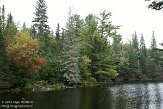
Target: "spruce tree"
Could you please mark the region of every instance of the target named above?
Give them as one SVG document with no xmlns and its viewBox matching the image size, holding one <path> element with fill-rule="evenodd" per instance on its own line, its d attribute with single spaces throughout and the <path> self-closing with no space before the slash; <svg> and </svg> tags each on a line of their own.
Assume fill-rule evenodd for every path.
<svg viewBox="0 0 163 109">
<path fill-rule="evenodd" d="M 21 32 L 22 30 L 23 33 L 27 33 L 29 36 L 29 29 L 27 27 L 25 21 L 22 26 Z"/>
<path fill-rule="evenodd" d="M 155 37 L 154 30 L 152 34 L 151 46 L 152 50 L 154 48 L 157 48 L 157 45 Z"/>
<path fill-rule="evenodd" d="M 37 38 L 43 39 L 45 40 L 48 36 L 49 32 L 50 34 L 48 22 L 47 10 L 47 6 L 45 0 L 38 0 L 36 6 L 35 13 L 34 13 L 35 15 L 34 20 L 31 22 L 35 23 L 33 25 L 34 30 L 37 31 L 37 32 L 34 37 Z"/>
<path fill-rule="evenodd" d="M 140 62 L 140 67 L 142 72 L 140 73 L 145 73 L 143 74 L 147 73 L 147 50 L 145 45 L 145 41 L 143 35 L 143 33 L 140 40 L 140 51 L 139 49 L 140 53 L 138 54 L 140 54 L 139 58 Z"/>
<path fill-rule="evenodd" d="M 136 49 L 137 51 L 139 48 L 139 44 L 138 39 L 136 31 L 132 36 L 132 47 Z"/>
<path fill-rule="evenodd" d="M 12 37 L 16 34 L 17 30 L 17 28 L 13 19 L 13 17 L 11 13 L 7 15 L 9 16 L 8 17 L 6 23 L 5 31 L 5 35 L 7 38 L 8 40 L 11 36 Z"/>
<path fill-rule="evenodd" d="M 144 37 L 142 33 L 140 41 L 140 50 L 144 50 L 142 51 L 146 52 L 146 47 Z"/>
<path fill-rule="evenodd" d="M 121 47 L 121 39 L 122 41 L 121 35 L 117 34 L 113 37 L 113 42 L 112 46 L 113 44 L 113 49 L 116 54 L 120 53 Z"/>
<path fill-rule="evenodd" d="M 133 80 L 138 79 L 140 79 L 140 72 L 141 74 L 140 68 L 139 53 L 139 44 L 137 36 L 137 35 L 136 31 L 132 36 L 132 41 L 130 43 L 129 50 L 128 48 L 129 60 L 129 70 L 131 71 L 129 71 L 131 75 L 129 76 L 131 76 Z"/>
<path fill-rule="evenodd" d="M 55 35 L 56 37 L 55 38 L 57 43 L 56 46 L 56 52 L 57 56 L 60 54 L 62 46 L 62 42 L 61 44 L 62 40 L 62 36 L 60 32 L 60 26 L 58 22 L 56 29 Z"/>
<path fill-rule="evenodd" d="M 6 56 L 5 47 L 5 40 L 3 26 L 3 19 L 2 21 L 3 15 L 1 16 L 0 14 L 0 88 L 4 88 L 8 86 L 9 86 L 9 82 L 11 81 L 11 75 L 9 73 L 8 68 L 7 64 L 8 65 Z"/>
<path fill-rule="evenodd" d="M 159 66 L 160 68 L 160 63 L 161 57 L 160 59 L 161 55 L 160 57 L 161 50 L 160 52 L 158 48 L 157 50 L 157 45 L 154 32 L 153 30 L 151 44 L 151 48 L 149 49 L 148 58 L 148 69 L 149 77 L 154 79 L 156 76 L 156 74 L 160 73 L 159 68 L 160 70 Z"/>
<path fill-rule="evenodd" d="M 55 34 L 56 36 L 56 40 L 59 40 L 60 36 L 60 26 L 58 22 Z"/>
<path fill-rule="evenodd" d="M 5 25 L 5 8 L 3 4 L 2 11 L 2 31 L 4 35 Z"/>
<path fill-rule="evenodd" d="M 4 63 L 4 59 L 3 58 L 4 58 L 4 36 L 3 36 L 3 32 L 2 32 L 2 17 L 0 16 L 0 65 L 1 67 L 0 68 L 2 68 Z M 2 70 L 0 69 L 0 70 Z M 0 71 L 0 72 L 2 72 Z"/>
<path fill-rule="evenodd" d="M 68 21 L 66 25 L 66 28 L 63 40 L 63 45 L 61 59 L 61 70 L 63 79 L 66 84 L 72 85 L 80 83 L 80 78 L 79 61 L 80 52 L 79 39 L 80 39 L 78 35 L 76 33 L 77 30 L 76 26 L 77 28 L 77 23 L 74 18 L 75 18 L 75 15 L 71 15 L 71 13 L 69 13 L 69 16 Z"/>
</svg>

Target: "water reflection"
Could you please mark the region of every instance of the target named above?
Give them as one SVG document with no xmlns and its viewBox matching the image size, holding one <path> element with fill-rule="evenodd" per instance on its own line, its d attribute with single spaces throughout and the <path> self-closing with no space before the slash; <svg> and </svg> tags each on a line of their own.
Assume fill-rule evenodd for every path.
<svg viewBox="0 0 163 109">
<path fill-rule="evenodd" d="M 162 100 L 160 92 L 160 89 L 158 85 L 156 85 L 154 86 L 155 96 L 155 103 L 156 109 L 162 109 L 161 104 L 162 104 Z"/>
<path fill-rule="evenodd" d="M 162 109 L 163 103 L 163 98 L 162 100 L 163 94 L 163 84 L 161 83 L 159 84 L 131 84 L 119 85 L 111 87 L 110 87 L 106 90 L 109 91 L 109 95 L 104 95 L 109 97 L 106 98 L 111 100 L 112 107 L 106 109 Z M 108 96 L 112 96 L 111 98 Z M 104 102 L 106 102 L 105 99 Z M 159 88 L 161 87 L 162 89 Z"/>
<path fill-rule="evenodd" d="M 41 92 L 29 93 L 17 94 L 16 96 L 13 94 L 0 94 L 0 101 L 5 100 L 11 100 L 24 98 L 29 99 L 34 101 L 34 109 L 162 109 L 163 107 L 163 83 L 148 83 L 144 84 L 126 84 L 107 86 L 102 86 L 98 87 L 86 88 L 68 89 L 60 91 Z"/>
</svg>

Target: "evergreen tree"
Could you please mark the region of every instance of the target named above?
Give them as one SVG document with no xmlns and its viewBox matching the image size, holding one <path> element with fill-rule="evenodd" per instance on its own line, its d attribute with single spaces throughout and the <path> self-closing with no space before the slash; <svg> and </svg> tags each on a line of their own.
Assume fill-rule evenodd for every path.
<svg viewBox="0 0 163 109">
<path fill-rule="evenodd" d="M 61 51 L 62 45 L 62 36 L 60 32 L 60 26 L 58 22 L 55 34 L 56 36 L 55 37 L 57 45 L 56 46 L 56 55 L 59 56 Z"/>
<path fill-rule="evenodd" d="M 2 68 L 4 65 L 4 37 L 3 33 L 2 29 L 3 31 L 2 26 L 2 17 L 0 15 L 0 49 L 1 47 L 0 52 L 0 65 L 1 67 L 0 68 Z M 0 70 L 3 70 L 1 69 L 0 69 Z M 0 72 L 1 72 L 1 71 L 0 71 Z"/>
<path fill-rule="evenodd" d="M 34 35 L 35 38 L 39 38 L 43 40 L 45 40 L 48 36 L 49 32 L 50 34 L 48 22 L 47 10 L 47 6 L 45 0 L 38 0 L 36 5 L 35 16 L 33 21 L 31 22 L 35 23 L 33 25 L 34 30 L 38 32 L 37 33 L 35 37 Z"/>
<path fill-rule="evenodd" d="M 109 12 L 108 14 L 106 11 L 102 11 L 104 12 L 100 13 L 100 16 L 99 21 L 100 19 L 99 28 L 99 32 L 101 35 L 101 37 L 108 37 L 109 36 L 110 37 L 115 36 L 115 35 L 117 32 L 113 30 L 119 29 L 119 26 L 113 25 L 111 21 L 110 22 L 111 13 Z"/>
<path fill-rule="evenodd" d="M 72 85 L 80 83 L 80 74 L 79 65 L 78 67 L 79 63 L 79 55 L 80 57 L 79 51 L 80 53 L 79 41 L 80 37 L 76 34 L 77 24 L 75 17 L 77 17 L 70 14 L 72 13 L 70 11 L 68 21 L 66 25 L 66 29 L 65 34 L 63 40 L 63 46 L 61 58 L 61 69 L 63 80 L 66 84 Z"/>
<path fill-rule="evenodd" d="M 113 49 L 112 51 L 112 47 L 109 42 L 110 42 L 109 38 L 113 40 L 114 40 L 114 48 L 119 50 L 118 43 L 120 43 L 121 39 L 120 35 L 117 33 L 117 29 L 119 29 L 119 26 L 113 25 L 111 20 L 110 22 L 111 13 L 107 13 L 106 11 L 102 11 L 104 12 L 100 13 L 100 19 L 99 24 L 98 31 L 101 36 L 101 38 L 95 38 L 95 44 L 97 45 L 94 45 L 96 49 L 97 53 L 96 55 L 97 61 L 96 65 L 97 65 L 98 70 L 96 74 L 98 74 L 98 76 L 102 76 L 103 74 L 104 78 L 102 79 L 114 79 L 118 74 L 116 70 L 116 65 L 114 65 L 115 55 Z"/>
<path fill-rule="evenodd" d="M 157 50 L 157 45 L 155 37 L 154 30 L 152 34 L 151 47 L 148 51 L 148 70 L 149 76 L 151 79 L 155 79 L 159 76 L 157 75 L 161 76 L 160 73 L 162 72 L 161 68 L 162 70 L 161 66 L 161 63 L 159 62 L 163 61 L 161 59 L 162 55 L 161 50 L 160 52 L 158 48 Z"/>
<path fill-rule="evenodd" d="M 103 24 L 100 23 L 101 26 L 98 27 L 98 20 L 96 16 L 92 15 L 88 15 L 85 20 L 85 25 L 83 29 L 82 27 L 82 50 L 82 54 L 86 55 L 91 61 L 90 64 L 90 71 L 93 77 L 94 76 L 98 81 L 102 81 L 115 78 L 117 76 L 117 72 L 115 71 L 115 67 L 113 64 L 114 59 L 113 56 L 113 50 L 112 52 L 111 47 L 108 43 L 107 36 L 111 34 L 112 33 L 106 30 L 113 30 L 105 25 L 110 25 L 112 24 L 108 23 L 109 21 Z M 107 29 L 105 28 L 104 30 L 104 27 L 107 27 Z M 101 22 L 103 21 L 99 21 Z"/>
<path fill-rule="evenodd" d="M 84 55 L 88 55 L 86 56 L 91 57 L 92 53 L 91 54 L 91 50 L 93 47 L 93 42 L 95 34 L 98 34 L 97 23 L 98 25 L 97 17 L 95 15 L 91 14 L 89 14 L 85 19 L 85 23 L 83 27 L 82 27 L 80 31 L 81 31 L 81 53 Z"/>
<path fill-rule="evenodd" d="M 3 4 L 2 11 L 2 31 L 4 32 L 5 28 L 5 8 Z M 4 34 L 4 33 L 3 33 L 3 34 Z"/>
<path fill-rule="evenodd" d="M 157 48 L 157 45 L 154 32 L 153 30 L 152 37 L 151 46 L 152 50 L 153 48 Z"/>
<path fill-rule="evenodd" d="M 147 71 L 147 50 L 145 45 L 145 41 L 143 35 L 143 33 L 140 40 L 140 53 L 138 54 L 140 54 L 139 58 L 140 62 L 140 67 L 142 72 L 140 73 L 145 73 L 146 75 Z"/>
<path fill-rule="evenodd" d="M 95 76 L 95 72 L 96 70 L 92 67 L 95 66 L 96 60 L 94 60 L 95 58 L 95 52 L 92 52 L 94 48 L 94 41 L 95 37 L 98 33 L 97 24 L 98 24 L 97 17 L 95 15 L 91 14 L 89 14 L 85 19 L 84 25 L 80 28 L 80 33 L 81 39 L 80 43 L 81 45 L 81 49 L 80 66 L 82 79 L 83 83 L 84 81 L 89 82 L 97 81 L 92 77 Z"/>
<path fill-rule="evenodd" d="M 11 13 L 9 14 L 8 15 L 7 21 L 6 24 L 7 22 L 5 29 L 5 35 L 7 38 L 8 39 L 14 36 L 15 36 L 16 32 L 17 32 L 17 28 L 13 19 L 13 17 Z"/>
<path fill-rule="evenodd" d="M 137 33 L 135 32 L 132 36 L 132 47 L 138 51 L 139 47 L 139 41 L 138 43 Z"/>
<path fill-rule="evenodd" d="M 113 37 L 113 46 L 112 44 L 113 48 L 113 49 L 116 54 L 120 53 L 121 47 L 121 39 L 122 41 L 121 35 L 117 34 Z"/>
<path fill-rule="evenodd" d="M 129 60 L 129 68 L 130 76 L 131 76 L 133 80 L 138 79 L 140 79 L 140 72 L 141 74 L 140 67 L 139 52 L 139 44 L 136 32 L 132 35 L 132 41 L 130 42 L 128 50 L 127 49 L 128 53 L 129 57 L 128 56 Z"/>
<path fill-rule="evenodd" d="M 109 30 L 107 30 L 111 23 L 112 22 L 108 22 L 109 18 L 110 20 L 111 13 L 106 13 L 106 11 L 102 11 L 104 12 L 100 13 L 100 18 L 101 16 L 100 23 L 102 25 L 99 26 L 99 30 L 101 34 L 101 38 L 103 36 L 108 36 L 107 31 Z"/>
<path fill-rule="evenodd" d="M 22 32 L 28 34 L 29 36 L 30 32 L 29 34 L 29 29 L 27 27 L 25 22 L 24 22 L 21 29 Z"/>
<path fill-rule="evenodd" d="M 3 45 L 4 42 L 2 33 L 2 29 L 1 24 L 2 24 L 1 15 L 0 18 L 0 49 L 1 47 L 0 52 L 0 76 L 1 74 L 0 79 L 0 88 L 1 88 L 4 86 L 2 85 L 4 81 L 3 78 L 4 80 L 4 75 L 3 77 L 4 73 L 3 71 L 4 63 L 4 56 L 3 58 L 4 54 L 4 43 Z"/>
<path fill-rule="evenodd" d="M 142 33 L 140 41 L 140 50 L 144 51 L 144 54 L 146 52 L 146 48 L 145 41 Z"/>
<path fill-rule="evenodd" d="M 8 88 L 10 84 L 9 84 L 11 80 L 12 75 L 9 73 L 7 60 L 6 56 L 5 47 L 5 40 L 3 26 L 3 22 L 2 18 L 3 20 L 3 15 L 0 15 L 0 88 Z"/>
<path fill-rule="evenodd" d="M 57 26 L 55 36 L 56 34 L 56 40 L 59 40 L 60 36 L 60 26 L 58 22 Z"/>
<path fill-rule="evenodd" d="M 127 43 L 125 44 L 121 43 L 120 48 L 121 48 L 120 51 L 117 52 L 115 56 L 116 56 L 115 61 L 114 61 L 116 66 L 116 70 L 119 74 L 119 78 L 125 81 L 131 79 L 131 73 L 129 67 L 129 62 L 130 62 L 129 58 L 131 57 L 129 53 L 131 52 L 131 45 Z"/>
<path fill-rule="evenodd" d="M 33 26 L 35 25 L 31 25 L 30 30 L 29 28 L 30 36 L 32 36 L 32 38 L 36 38 L 37 32 L 35 27 Z"/>
</svg>

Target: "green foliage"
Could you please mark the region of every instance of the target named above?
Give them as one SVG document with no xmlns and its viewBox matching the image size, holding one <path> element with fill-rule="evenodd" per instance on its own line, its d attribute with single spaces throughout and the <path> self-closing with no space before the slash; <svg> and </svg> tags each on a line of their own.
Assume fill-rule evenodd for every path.
<svg viewBox="0 0 163 109">
<path fill-rule="evenodd" d="M 108 72 L 104 71 L 98 71 L 95 73 L 96 75 L 97 80 L 100 81 L 106 81 L 104 80 L 114 79 L 117 75 L 118 77 L 118 74 L 116 70 L 110 69 Z"/>
<path fill-rule="evenodd" d="M 77 84 L 80 83 L 80 77 L 79 60 L 80 44 L 79 42 L 80 38 L 78 33 L 75 32 L 77 32 L 79 27 L 78 26 L 78 22 L 80 22 L 79 16 L 78 15 L 74 15 L 72 16 L 70 12 L 69 17 L 66 27 L 65 35 L 63 39 L 63 46 L 61 55 L 60 60 L 61 58 L 60 65 L 61 63 L 61 68 L 62 76 L 64 83 L 71 85 Z"/>
<path fill-rule="evenodd" d="M 42 80 L 47 81 L 48 84 L 53 84 L 57 83 L 61 81 L 60 78 L 61 80 L 61 75 L 59 71 L 58 70 L 58 65 L 56 60 L 54 60 L 50 62 L 38 72 L 38 75 L 37 73 L 35 79 L 38 80 Z"/>
<path fill-rule="evenodd" d="M 107 36 L 112 37 L 114 37 L 117 32 L 114 30 L 119 29 L 119 26 L 113 25 L 111 21 L 110 22 L 111 12 L 107 13 L 108 12 L 104 11 L 101 13 L 100 14 L 99 20 L 100 20 L 98 29 L 100 34 L 101 34 L 101 37 L 109 37 Z"/>
<path fill-rule="evenodd" d="M 54 36 L 53 32 L 50 32 L 50 29 L 48 24 L 47 7 L 45 0 L 37 0 L 35 14 L 34 20 L 32 21 L 33 23 L 33 25 L 30 30 L 30 34 L 35 38 L 39 40 L 39 44 L 40 46 L 41 52 L 39 52 L 39 56 L 40 56 L 46 59 L 47 60 L 46 64 L 47 63 L 38 73 L 35 77 L 36 81 L 39 80 L 43 80 L 50 84 L 54 84 L 56 82 L 60 81 L 60 75 L 59 71 L 58 60 L 56 60 L 58 56 L 57 57 L 59 51 L 57 49 L 57 41 L 54 37 Z"/>
<path fill-rule="evenodd" d="M 5 18 L 5 8 L 3 4 L 2 9 L 2 31 L 4 35 L 4 33 L 6 24 L 5 23 L 6 19 Z"/>
<path fill-rule="evenodd" d="M 37 0 L 37 2 L 35 12 L 35 16 L 33 21 L 31 22 L 35 22 L 34 23 L 33 27 L 37 33 L 33 33 L 37 36 L 33 36 L 36 38 L 40 38 L 41 40 L 45 40 L 49 33 L 50 33 L 49 29 L 49 25 L 47 24 L 48 22 L 47 23 L 48 18 L 46 10 L 47 10 L 47 8 L 45 0 Z"/>
<path fill-rule="evenodd" d="M 16 77 L 18 78 L 14 79 L 15 80 L 11 82 L 13 82 L 12 88 L 18 88 L 22 89 L 26 87 L 29 81 L 28 82 L 26 78 Z"/>
<path fill-rule="evenodd" d="M 81 54 L 87 55 L 87 56 L 91 57 L 92 52 L 91 51 L 93 48 L 94 41 L 95 35 L 99 34 L 97 32 L 97 22 L 98 24 L 97 19 L 97 17 L 91 14 L 89 15 L 85 18 L 85 23 L 83 27 L 81 29 L 80 27 L 81 42 L 80 41 L 81 45 Z"/>
<path fill-rule="evenodd" d="M 132 35 L 132 43 L 131 41 L 130 45 L 128 49 L 128 53 L 129 57 L 128 56 L 129 60 L 129 70 L 131 77 L 133 80 L 142 78 L 140 76 L 140 68 L 139 53 L 139 44 L 136 32 Z"/>
<path fill-rule="evenodd" d="M 97 17 L 93 15 L 89 15 L 86 17 L 84 26 L 82 27 L 80 31 L 81 37 L 81 46 L 82 44 L 81 53 L 84 55 L 88 56 L 90 59 L 91 60 L 89 68 L 92 75 L 94 77 L 99 80 L 97 75 L 96 72 L 107 72 L 108 73 L 103 73 L 106 74 L 108 74 L 105 79 L 109 79 L 113 78 L 112 75 L 117 75 L 117 73 L 115 70 L 116 67 L 113 64 L 114 59 L 113 52 L 111 48 L 111 45 L 107 42 L 109 42 L 107 37 L 115 37 L 120 35 L 115 34 L 116 26 L 113 26 L 110 21 L 108 21 L 110 17 L 110 13 L 106 13 L 105 10 L 101 15 L 100 22 L 98 22 L 98 18 Z M 101 74 L 102 75 L 104 74 L 102 73 Z M 88 74 L 90 73 L 85 73 Z"/>
<path fill-rule="evenodd" d="M 21 32 L 25 33 L 29 35 L 30 35 L 30 32 L 26 25 L 26 23 L 24 22 L 22 27 Z"/>
<path fill-rule="evenodd" d="M 2 17 L 0 12 L 0 88 L 6 88 L 10 87 L 10 82 L 12 78 L 12 77 L 9 71 L 7 60 L 5 49 L 6 43 L 4 32 L 5 32 L 4 27 L 5 26 L 4 22 L 5 24 L 4 19 L 5 19 L 4 16 L 4 7 L 3 5 L 2 12 Z"/>
<path fill-rule="evenodd" d="M 131 45 L 137 52 L 139 48 L 138 36 L 137 38 L 137 33 L 136 32 L 132 35 L 132 40 Z"/>
<path fill-rule="evenodd" d="M 57 83 L 53 84 L 48 84 L 44 86 L 49 88 L 49 90 L 57 90 L 65 88 L 65 85 L 61 83 Z"/>
<path fill-rule="evenodd" d="M 139 56 L 140 54 L 139 58 L 140 62 L 141 73 L 147 73 L 147 50 L 145 45 L 145 41 L 143 35 L 141 36 L 140 45 Z"/>
<path fill-rule="evenodd" d="M 57 44 L 56 40 L 52 35 L 50 38 L 49 44 L 50 46 L 45 49 L 47 50 L 41 50 L 43 51 L 38 54 L 46 59 L 46 65 L 40 70 L 39 71 L 35 76 L 34 79 L 37 81 L 43 80 L 47 82 L 49 84 L 53 84 L 57 82 L 57 83 L 60 82 L 61 73 L 59 71 L 59 64 L 57 58 L 58 60 L 57 48 Z"/>
<path fill-rule="evenodd" d="M 82 81 L 82 86 L 94 86 L 97 82 L 95 78 L 93 77 L 91 77 L 86 80 Z"/>
<path fill-rule="evenodd" d="M 8 16 L 5 29 L 4 31 L 6 32 L 4 32 L 6 37 L 7 37 L 7 40 L 10 40 L 11 37 L 15 36 L 15 35 L 17 32 L 17 28 L 15 22 L 14 22 L 12 14 L 10 14 L 12 13 L 8 14 Z"/>
<path fill-rule="evenodd" d="M 162 49 L 158 49 L 154 33 L 153 31 L 151 44 L 151 48 L 146 48 L 145 41 L 143 35 L 143 33 L 139 43 L 136 31 L 132 36 L 131 42 L 123 44 L 121 35 L 116 31 L 121 27 L 112 24 L 111 17 L 111 13 L 104 11 L 98 16 L 91 14 L 88 15 L 84 20 L 79 17 L 81 16 L 74 14 L 73 16 L 70 11 L 68 20 L 66 24 L 66 28 L 61 28 L 58 23 L 55 33 L 49 29 L 47 11 L 46 13 L 47 8 L 45 0 L 38 0 L 36 6 L 35 15 L 32 27 L 28 28 L 24 21 L 22 28 L 18 31 L 12 16 L 11 13 L 8 16 L 6 21 L 4 5 L 0 14 L 0 75 L 0 88 L 4 88 L 12 86 L 16 91 L 20 91 L 20 89 L 28 89 L 32 88 L 32 84 L 37 84 L 52 88 L 59 88 L 63 87 L 63 84 L 70 85 L 76 85 L 80 84 L 84 86 L 92 85 L 98 82 L 103 82 L 111 80 L 140 80 L 163 79 L 163 74 L 162 76 L 163 68 L 163 54 Z M 30 74 L 35 73 L 32 75 Z"/>
<path fill-rule="evenodd" d="M 81 76 L 83 81 L 85 80 L 89 80 L 87 79 L 91 78 L 92 75 L 88 67 L 89 67 L 91 60 L 88 58 L 90 57 L 88 57 L 85 55 L 81 57 L 80 60 L 80 66 Z"/>
<path fill-rule="evenodd" d="M 124 80 L 128 80 L 126 79 L 131 78 L 129 76 L 131 75 L 128 75 L 132 72 L 129 72 L 129 58 L 128 57 L 125 48 L 126 50 L 126 45 L 123 45 L 123 50 L 119 51 L 120 53 L 115 55 L 116 57 L 114 61 L 116 66 L 116 71 L 118 72 L 119 76 L 119 78 L 122 78 Z"/>
<path fill-rule="evenodd" d="M 4 37 L 2 27 L 2 19 L 0 15 L 0 49 L 1 47 L 0 52 L 0 66 L 5 66 L 3 65 L 4 63 L 4 45 L 5 47 L 4 42 Z"/>
<path fill-rule="evenodd" d="M 55 35 L 56 35 L 55 39 L 56 41 L 55 52 L 57 53 L 55 53 L 58 59 L 59 62 L 59 56 L 61 53 L 61 51 L 63 46 L 62 42 L 63 44 L 63 37 L 64 35 L 63 34 L 64 30 L 62 30 L 62 34 L 61 35 L 60 29 L 60 25 L 58 24 L 57 26 Z"/>
<path fill-rule="evenodd" d="M 154 30 L 152 34 L 151 46 L 152 50 L 154 48 L 157 48 L 156 39 L 155 40 Z"/>
<path fill-rule="evenodd" d="M 36 72 L 43 67 L 45 63 L 45 59 L 41 58 L 40 58 L 37 56 L 39 48 L 37 40 L 32 39 L 28 34 L 20 32 L 16 32 L 18 33 L 12 38 L 11 39 L 8 44 L 6 48 L 6 54 L 8 58 L 8 60 L 10 67 L 10 73 L 11 71 L 14 78 L 11 82 L 12 84 L 12 88 L 14 88 L 27 89 L 30 82 L 31 76 L 32 73 Z"/>
<path fill-rule="evenodd" d="M 120 35 L 116 33 L 114 37 L 113 38 L 113 42 L 112 47 L 113 45 L 113 51 L 116 53 L 114 54 L 119 54 L 121 50 L 122 46 L 121 41 L 122 40 L 121 35 Z"/>
</svg>

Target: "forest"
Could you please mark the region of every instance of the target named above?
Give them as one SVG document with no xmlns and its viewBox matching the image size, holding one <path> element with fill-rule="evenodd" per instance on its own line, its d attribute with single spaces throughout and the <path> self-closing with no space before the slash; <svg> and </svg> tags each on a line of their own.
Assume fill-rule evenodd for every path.
<svg viewBox="0 0 163 109">
<path fill-rule="evenodd" d="M 116 82 L 139 81 L 163 80 L 163 50 L 156 47 L 158 46 L 155 37 L 155 32 L 149 31 L 151 34 L 151 46 L 146 48 L 145 40 L 142 33 L 140 40 L 137 38 L 139 37 L 135 31 L 131 36 L 130 41 L 124 43 L 122 37 L 117 31 L 122 28 L 118 25 L 114 25 L 110 19 L 112 15 L 111 12 L 102 11 L 99 15 L 89 14 L 85 18 L 81 18 L 79 14 L 73 14 L 70 7 L 65 27 L 60 27 L 59 22 L 55 31 L 52 32 L 48 24 L 47 7 L 45 0 L 37 0 L 36 9 L 31 27 L 27 27 L 24 21 L 22 28 L 18 28 L 11 13 L 6 16 L 5 9 L 6 11 L 4 4 L 0 9 L 0 89 L 21 89 L 26 90 L 30 89 L 36 85 L 50 87 L 59 87 L 63 85 L 68 86 L 87 86 L 102 83 Z"/>
</svg>

